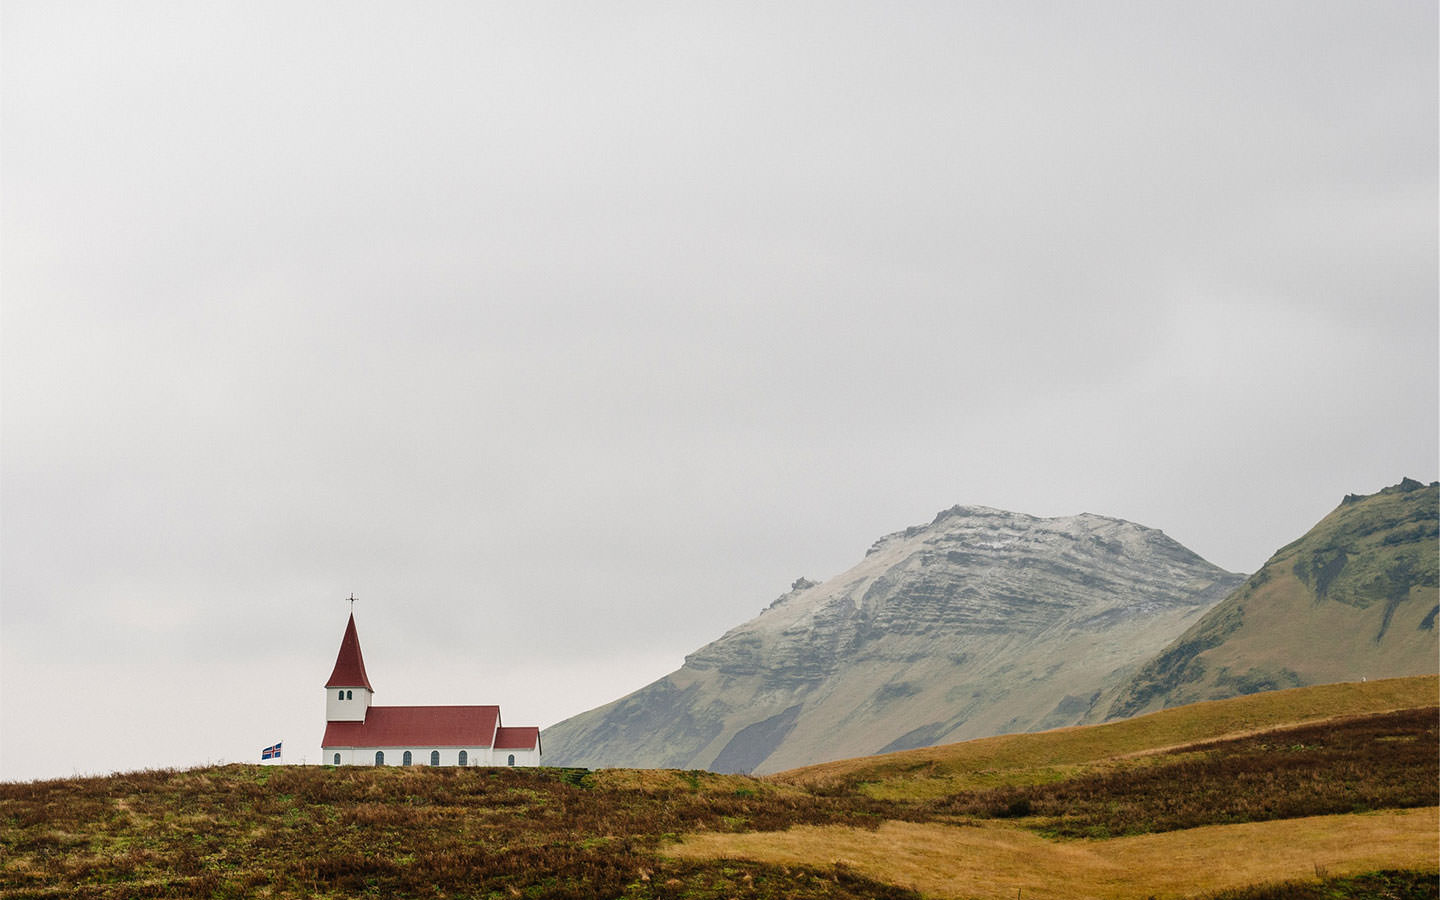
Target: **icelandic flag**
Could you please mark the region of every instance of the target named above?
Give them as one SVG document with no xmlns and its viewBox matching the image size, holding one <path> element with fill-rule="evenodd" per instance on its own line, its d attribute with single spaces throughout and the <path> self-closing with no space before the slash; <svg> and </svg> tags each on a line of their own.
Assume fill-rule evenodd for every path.
<svg viewBox="0 0 1440 900">
<path fill-rule="evenodd" d="M 277 759 L 281 758 L 281 753 L 282 743 L 278 743 L 274 745 L 263 749 L 261 756 L 261 760 Z"/>
</svg>

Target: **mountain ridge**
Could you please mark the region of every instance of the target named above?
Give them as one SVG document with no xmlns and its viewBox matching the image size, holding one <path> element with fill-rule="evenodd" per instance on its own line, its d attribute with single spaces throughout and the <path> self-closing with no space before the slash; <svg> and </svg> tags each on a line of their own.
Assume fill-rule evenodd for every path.
<svg viewBox="0 0 1440 900">
<path fill-rule="evenodd" d="M 755 617 L 687 656 L 683 667 L 634 693 L 546 729 L 547 758 L 569 765 L 711 768 L 721 771 L 772 771 L 812 762 L 1013 731 L 1080 723 L 1099 697 L 1244 579 L 1202 559 L 1157 529 L 1095 514 L 1045 518 L 980 506 L 955 505 L 938 513 L 931 522 L 881 536 L 854 567 L 821 583 L 802 578 Z"/>
</svg>

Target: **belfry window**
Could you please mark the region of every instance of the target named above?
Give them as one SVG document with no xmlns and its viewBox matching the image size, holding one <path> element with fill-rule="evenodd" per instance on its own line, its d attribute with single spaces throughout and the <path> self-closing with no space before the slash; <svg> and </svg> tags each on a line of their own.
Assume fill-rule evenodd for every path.
<svg viewBox="0 0 1440 900">
<path fill-rule="evenodd" d="M 349 700 L 353 699 L 353 691 L 346 691 L 345 700 Z"/>
</svg>

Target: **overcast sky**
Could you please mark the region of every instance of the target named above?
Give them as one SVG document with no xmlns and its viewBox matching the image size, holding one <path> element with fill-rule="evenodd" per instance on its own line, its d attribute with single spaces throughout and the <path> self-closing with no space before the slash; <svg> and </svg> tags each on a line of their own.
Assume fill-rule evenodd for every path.
<svg viewBox="0 0 1440 900">
<path fill-rule="evenodd" d="M 252 759 L 280 739 L 288 761 L 318 761 L 327 679 L 354 593 L 357 624 L 378 703 L 500 703 L 506 724 L 550 724 L 639 688 L 768 604 L 797 578 L 840 574 L 877 538 L 965 502 L 1048 516 L 1096 512 L 1159 528 L 1226 569 L 1250 572 L 1352 493 L 1437 475 L 1437 21 L 1433 2 L 941 3 L 78 3 L 5 0 L 3 8 L 0 475 L 0 779 Z"/>
</svg>

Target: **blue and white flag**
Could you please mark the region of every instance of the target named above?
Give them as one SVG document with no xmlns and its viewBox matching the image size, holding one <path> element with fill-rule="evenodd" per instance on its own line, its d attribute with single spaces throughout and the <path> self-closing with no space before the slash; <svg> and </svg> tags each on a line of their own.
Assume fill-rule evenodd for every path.
<svg viewBox="0 0 1440 900">
<path fill-rule="evenodd" d="M 261 760 L 277 759 L 281 758 L 281 752 L 282 744 L 278 742 L 275 745 L 262 749 Z"/>
</svg>

